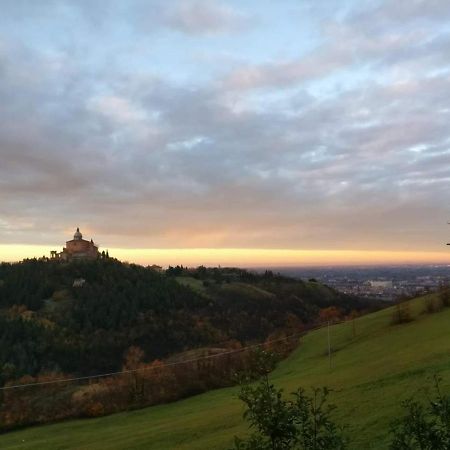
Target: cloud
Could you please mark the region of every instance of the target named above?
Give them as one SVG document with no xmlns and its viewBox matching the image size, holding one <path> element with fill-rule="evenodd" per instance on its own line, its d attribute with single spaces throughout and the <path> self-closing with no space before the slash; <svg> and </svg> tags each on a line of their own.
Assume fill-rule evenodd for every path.
<svg viewBox="0 0 450 450">
<path fill-rule="evenodd" d="M 448 199 L 450 84 L 447 43 L 449 36 L 442 14 L 428 14 L 425 22 L 421 19 L 419 3 L 412 9 L 405 4 L 401 18 L 386 3 L 339 18 L 321 15 L 320 42 L 300 58 L 272 57 L 269 63 L 255 62 L 250 58 L 239 68 L 242 54 L 226 67 L 211 68 L 212 77 L 173 79 L 172 72 L 186 68 L 171 55 L 148 53 L 151 61 L 137 61 L 116 49 L 132 48 L 135 38 L 150 39 L 127 14 L 126 19 L 111 10 L 108 16 L 125 29 L 119 43 L 109 26 L 99 44 L 96 33 L 85 35 L 93 42 L 84 54 L 69 44 L 53 47 L 45 40 L 33 42 L 7 34 L 0 41 L 0 243 L 59 244 L 76 224 L 87 229 L 106 247 L 211 247 L 429 249 L 438 250 L 445 239 Z M 235 33 L 239 18 L 229 4 L 178 3 L 164 19 L 182 32 L 201 36 L 201 43 L 211 43 L 209 35 L 227 31 Z M 158 30 L 151 39 L 169 40 L 163 51 L 180 42 Z M 380 22 L 363 26 L 374 10 Z M 240 45 L 238 36 L 229 51 Z M 270 31 L 258 30 L 264 37 Z M 430 232 L 436 237 L 430 244 Z"/>
<path fill-rule="evenodd" d="M 407 73 L 420 69 L 425 65 L 431 67 L 435 64 L 445 64 L 448 60 L 448 52 L 450 35 L 446 26 L 450 11 L 448 2 L 435 0 L 429 9 L 428 2 L 417 1 L 409 2 L 382 2 L 376 7 L 371 7 L 349 14 L 342 19 L 325 20 L 322 24 L 322 38 L 319 45 L 301 57 L 288 60 L 278 60 L 256 65 L 248 65 L 234 69 L 223 82 L 227 88 L 241 90 L 267 88 L 285 88 L 323 78 L 330 77 L 340 71 L 354 72 L 363 66 L 374 70 L 390 68 L 400 73 L 402 69 Z"/>
<path fill-rule="evenodd" d="M 239 31 L 246 27 L 249 23 L 248 17 L 229 6 L 217 0 L 184 0 L 182 1 L 177 1 L 174 6 L 167 7 L 163 14 L 165 24 L 170 27 L 183 33 L 190 35 L 203 35 L 218 34 Z"/>
</svg>

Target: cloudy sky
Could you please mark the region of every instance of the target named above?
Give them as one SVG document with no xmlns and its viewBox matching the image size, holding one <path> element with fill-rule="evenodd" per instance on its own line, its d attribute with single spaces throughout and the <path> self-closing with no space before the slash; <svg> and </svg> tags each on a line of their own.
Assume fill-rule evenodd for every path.
<svg viewBox="0 0 450 450">
<path fill-rule="evenodd" d="M 205 0 L 2 0 L 0 19 L 0 259 L 12 259 L 51 247 L 60 248 L 79 225 L 87 238 L 93 236 L 103 248 L 122 249 L 118 254 L 143 262 L 155 248 L 162 259 L 191 255 L 190 263 L 205 262 L 194 254 L 215 252 L 215 262 L 256 263 L 263 261 L 313 263 L 315 253 L 346 262 L 351 253 L 369 261 L 396 260 L 395 255 L 410 255 L 405 259 L 450 261 L 450 249 L 444 245 L 450 235 L 450 127 L 450 2 L 446 0 L 338 1 Z"/>
</svg>

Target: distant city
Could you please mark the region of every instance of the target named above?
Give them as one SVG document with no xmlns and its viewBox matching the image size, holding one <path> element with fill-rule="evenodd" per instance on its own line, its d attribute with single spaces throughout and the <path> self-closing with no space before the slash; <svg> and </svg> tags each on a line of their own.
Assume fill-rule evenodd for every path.
<svg viewBox="0 0 450 450">
<path fill-rule="evenodd" d="M 413 296 L 438 290 L 441 285 L 446 285 L 450 283 L 450 265 L 409 265 L 405 266 L 369 266 L 313 267 L 279 268 L 274 269 L 283 274 L 303 279 L 314 279 L 344 293 L 370 298 L 376 298 L 388 301 L 393 301 L 402 296 Z"/>
</svg>

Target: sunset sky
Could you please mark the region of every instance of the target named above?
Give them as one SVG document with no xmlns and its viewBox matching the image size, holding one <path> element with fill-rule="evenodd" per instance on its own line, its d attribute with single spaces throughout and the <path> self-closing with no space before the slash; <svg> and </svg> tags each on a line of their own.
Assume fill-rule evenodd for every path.
<svg viewBox="0 0 450 450">
<path fill-rule="evenodd" d="M 17 260 L 60 249 L 79 225 L 86 239 L 91 237 L 114 256 L 139 263 L 268 266 L 275 265 L 450 262 L 450 226 L 446 223 L 450 218 L 450 0 L 335 1 L 95 0 L 2 0 L 0 18 L 0 260 Z"/>
</svg>

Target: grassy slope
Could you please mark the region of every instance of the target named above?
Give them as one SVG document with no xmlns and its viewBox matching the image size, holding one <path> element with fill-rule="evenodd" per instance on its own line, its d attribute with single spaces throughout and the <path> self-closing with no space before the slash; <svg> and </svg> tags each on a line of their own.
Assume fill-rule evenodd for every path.
<svg viewBox="0 0 450 450">
<path fill-rule="evenodd" d="M 184 277 L 179 276 L 181 277 L 176 277 L 176 281 L 180 284 L 187 286 L 191 288 L 195 291 L 201 293 L 205 293 L 206 289 L 203 284 L 202 280 L 199 280 L 192 277 Z"/>
<path fill-rule="evenodd" d="M 387 309 L 356 320 L 357 336 L 353 340 L 351 323 L 333 326 L 331 332 L 334 350 L 332 370 L 328 368 L 326 328 L 307 334 L 300 347 L 273 372 L 273 381 L 290 392 L 299 386 L 329 386 L 336 389 L 331 400 L 338 405 L 337 419 L 351 427 L 352 449 L 386 449 L 388 423 L 400 412 L 399 402 L 429 383 L 432 374 L 437 371 L 444 379 L 445 389 L 450 388 L 450 309 L 431 315 L 420 315 L 423 305 L 423 299 L 413 301 L 413 308 L 417 316 L 415 321 L 405 325 L 390 326 L 391 309 Z M 233 434 L 244 435 L 247 429 L 241 418 L 243 407 L 236 397 L 237 389 L 229 388 L 211 392 L 171 404 L 96 419 L 80 420 L 27 429 L 0 436 L 0 448 L 17 449 L 221 449 L 231 446 Z"/>
<path fill-rule="evenodd" d="M 273 297 L 273 294 L 257 286 L 250 284 L 239 282 L 224 283 L 216 286 L 213 280 L 208 280 L 212 287 L 209 289 L 204 286 L 202 280 L 199 280 L 192 277 L 181 276 L 176 278 L 177 282 L 182 285 L 191 287 L 194 290 L 199 293 L 209 295 L 213 294 L 215 289 L 243 295 L 250 298 L 267 297 Z"/>
</svg>

